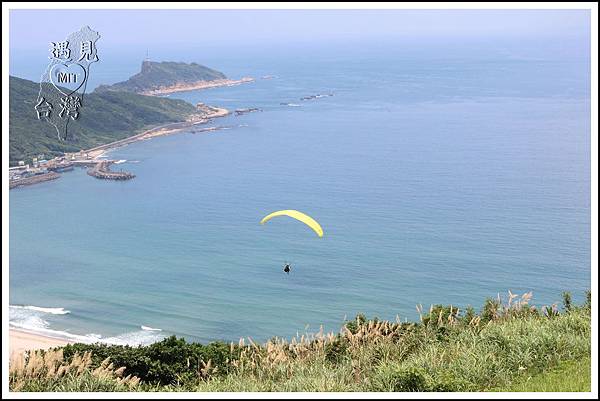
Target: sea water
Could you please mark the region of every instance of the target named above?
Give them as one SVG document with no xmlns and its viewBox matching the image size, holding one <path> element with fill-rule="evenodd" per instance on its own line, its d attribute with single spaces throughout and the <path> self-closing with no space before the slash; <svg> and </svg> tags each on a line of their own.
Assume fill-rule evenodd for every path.
<svg viewBox="0 0 600 401">
<path fill-rule="evenodd" d="M 501 52 L 473 50 L 460 43 L 448 48 L 358 47 L 300 48 L 282 55 L 263 53 L 195 55 L 171 50 L 169 60 L 190 59 L 224 71 L 229 77 L 253 76 L 256 81 L 239 86 L 171 94 L 176 98 L 234 109 L 256 107 L 262 111 L 215 120 L 206 125 L 222 128 L 208 133 L 186 132 L 136 143 L 110 152 L 109 158 L 127 161 L 112 168 L 133 172 L 137 178 L 124 182 L 96 180 L 77 168 L 53 181 L 10 191 L 10 326 L 78 340 L 131 344 L 148 343 L 172 334 L 196 341 L 252 339 L 262 340 L 324 330 L 338 331 L 343 322 L 359 313 L 386 319 L 419 319 L 414 305 L 447 304 L 480 307 L 486 297 L 533 291 L 533 303 L 540 306 L 560 302 L 562 291 L 569 290 L 579 303 L 590 286 L 590 104 L 589 59 L 550 54 L 530 55 L 515 42 Z M 316 218 L 326 233 L 321 239 L 303 224 L 288 218 L 273 219 L 262 227 L 260 218 L 278 209 L 298 209 Z M 112 83 L 126 78 L 140 61 L 104 60 L 105 69 L 116 72 Z M 289 276 L 281 270 L 285 261 L 293 265 Z M 306 101 L 301 97 L 333 94 Z"/>
</svg>

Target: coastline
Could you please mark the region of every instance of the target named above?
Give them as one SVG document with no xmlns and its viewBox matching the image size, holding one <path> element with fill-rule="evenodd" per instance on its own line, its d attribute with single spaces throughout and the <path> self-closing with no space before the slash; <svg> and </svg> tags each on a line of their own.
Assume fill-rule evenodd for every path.
<svg viewBox="0 0 600 401">
<path fill-rule="evenodd" d="M 198 125 L 206 124 L 215 118 L 224 117 L 232 113 L 228 110 L 220 107 L 206 105 L 202 103 L 196 104 L 197 112 L 191 115 L 184 121 L 174 122 L 155 126 L 142 132 L 119 140 L 104 144 L 78 152 L 85 155 L 86 159 L 76 161 L 80 166 L 95 167 L 103 167 L 104 171 L 100 174 L 97 173 L 89 174 L 98 178 L 121 179 L 127 179 L 135 177 L 131 174 L 127 173 L 111 173 L 107 167 L 111 161 L 101 159 L 110 150 L 136 142 L 149 139 L 156 137 L 169 135 L 192 128 Z M 59 178 L 60 174 L 53 171 L 50 172 L 16 180 L 11 180 L 9 189 L 36 184 L 42 182 Z M 196 129 L 192 132 L 194 133 L 215 131 L 226 127 L 213 126 L 211 127 Z M 50 160 L 49 164 L 58 163 L 58 158 Z M 100 163 L 103 166 L 96 166 Z"/>
<path fill-rule="evenodd" d="M 9 355 L 19 354 L 26 351 L 35 350 L 45 350 L 50 348 L 62 346 L 74 343 L 73 341 L 43 335 L 23 330 L 13 328 L 9 328 Z"/>
<path fill-rule="evenodd" d="M 107 166 L 115 161 L 99 159 L 106 157 L 107 151 L 139 141 L 172 134 L 183 130 L 190 129 L 195 133 L 215 131 L 226 127 L 219 127 L 195 128 L 196 125 L 209 123 L 214 118 L 223 117 L 232 113 L 227 109 L 208 105 L 200 102 L 196 104 L 196 111 L 188 116 L 182 121 L 172 122 L 156 126 L 146 127 L 143 131 L 125 138 L 93 147 L 73 153 L 66 153 L 37 165 L 35 161 L 32 169 L 29 165 L 22 167 L 14 167 L 14 172 L 9 178 L 9 190 L 23 186 L 27 186 L 60 178 L 59 172 L 68 171 L 67 166 L 71 171 L 73 165 L 88 167 L 88 174 L 97 178 L 119 180 L 134 178 L 132 173 L 114 173 Z M 198 81 L 190 83 L 180 83 L 159 87 L 153 90 L 144 91 L 140 94 L 154 97 L 175 92 L 196 90 L 226 86 L 232 86 L 254 81 L 254 78 L 244 77 L 238 80 L 224 79 L 205 81 Z"/>
<path fill-rule="evenodd" d="M 227 86 L 225 87 L 239 85 L 245 83 L 253 82 L 255 78 L 248 77 L 244 77 L 238 80 L 224 79 L 205 81 L 200 81 L 188 84 L 177 84 L 156 89 L 139 92 L 143 95 L 153 96 L 170 94 L 177 92 L 206 89 Z"/>
<path fill-rule="evenodd" d="M 211 113 L 206 114 L 201 117 L 194 115 L 186 121 L 170 123 L 151 128 L 138 134 L 126 138 L 85 150 L 84 152 L 88 154 L 90 158 L 96 160 L 110 150 L 136 142 L 149 139 L 156 137 L 170 135 L 197 125 L 204 124 L 215 118 L 224 117 L 230 114 L 228 109 L 211 106 Z M 217 128 L 206 128 L 205 131 L 212 131 Z"/>
</svg>

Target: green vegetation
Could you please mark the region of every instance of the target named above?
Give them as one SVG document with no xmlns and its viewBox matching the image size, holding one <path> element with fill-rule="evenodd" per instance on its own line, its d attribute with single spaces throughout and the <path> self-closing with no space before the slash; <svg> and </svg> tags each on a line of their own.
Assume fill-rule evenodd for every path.
<svg viewBox="0 0 600 401">
<path fill-rule="evenodd" d="M 97 88 L 96 92 L 111 90 L 139 93 L 150 90 L 157 89 L 161 87 L 184 83 L 194 83 L 200 81 L 208 81 L 227 78 L 223 73 L 195 63 L 188 64 L 181 62 L 159 62 L 143 61 L 140 73 L 133 76 L 126 81 L 120 82 L 113 85 L 103 85 Z"/>
<path fill-rule="evenodd" d="M 125 367 L 114 369 L 114 364 L 110 363 L 108 359 L 100 362 L 96 368 L 91 368 L 91 353 L 84 353 L 74 357 L 68 362 L 64 361 L 62 349 L 45 352 L 36 352 L 26 358 L 23 354 L 11 359 L 10 387 L 12 391 L 46 392 L 51 391 L 82 391 L 107 392 L 124 391 L 135 389 L 139 383 L 139 379 L 130 375 L 124 376 Z"/>
<path fill-rule="evenodd" d="M 197 344 L 171 337 L 149 346 L 139 347 L 74 344 L 57 350 L 10 362 L 10 389 L 24 391 L 84 391 L 101 388 L 111 391 L 429 391 L 574 391 L 588 390 L 590 381 L 591 323 L 591 305 L 589 292 L 585 305 L 575 306 L 567 293 L 564 297 L 564 307 L 538 308 L 530 304 L 531 292 L 518 297 L 510 292 L 507 300 L 488 300 L 478 314 L 472 308 L 460 309 L 455 306 L 435 305 L 425 313 L 420 307 L 420 321 L 412 323 L 392 322 L 358 316 L 344 325 L 340 333 L 317 333 L 286 341 L 275 338 L 262 345 L 253 342 Z"/>
<path fill-rule="evenodd" d="M 154 126 L 166 123 L 183 121 L 197 110 L 194 106 L 182 100 L 145 96 L 123 92 L 107 92 L 86 94 L 83 100 L 82 112 L 79 119 L 70 122 L 68 127 L 69 137 L 66 141 L 59 140 L 55 129 L 45 121 L 38 119 L 34 108 L 39 90 L 39 84 L 31 81 L 11 76 L 9 82 L 10 89 L 9 120 L 9 154 L 10 164 L 14 165 L 20 160 L 28 161 L 40 154 L 44 154 L 47 159 L 61 155 L 65 152 L 74 152 L 128 137 Z"/>
<path fill-rule="evenodd" d="M 520 392 L 591 392 L 591 359 L 588 357 L 575 361 L 563 361 L 555 369 L 536 375 L 528 377 L 504 389 L 500 389 L 497 391 Z"/>
<path fill-rule="evenodd" d="M 139 377 L 142 381 L 161 384 L 168 384 L 180 382 L 193 382 L 197 377 L 198 366 L 202 366 L 202 361 L 211 361 L 211 365 L 219 366 L 224 374 L 229 370 L 228 359 L 234 359 L 239 356 L 239 350 L 232 351 L 229 344 L 221 342 L 214 342 L 207 345 L 196 343 L 189 343 L 184 340 L 170 337 L 164 340 L 145 347 L 136 347 L 98 344 L 94 345 L 78 344 L 68 345 L 63 348 L 64 356 L 69 360 L 76 355 L 91 351 L 94 366 L 98 366 L 103 360 L 109 357 L 115 365 L 127 367 L 127 373 Z"/>
</svg>

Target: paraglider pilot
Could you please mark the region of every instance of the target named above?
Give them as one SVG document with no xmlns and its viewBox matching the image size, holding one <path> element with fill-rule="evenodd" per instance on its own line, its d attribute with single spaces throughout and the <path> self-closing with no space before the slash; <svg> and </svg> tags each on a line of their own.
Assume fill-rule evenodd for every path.
<svg viewBox="0 0 600 401">
<path fill-rule="evenodd" d="M 287 261 L 284 265 L 284 267 L 283 271 L 287 273 L 288 275 L 291 269 L 291 267 L 290 263 L 287 263 Z"/>
</svg>

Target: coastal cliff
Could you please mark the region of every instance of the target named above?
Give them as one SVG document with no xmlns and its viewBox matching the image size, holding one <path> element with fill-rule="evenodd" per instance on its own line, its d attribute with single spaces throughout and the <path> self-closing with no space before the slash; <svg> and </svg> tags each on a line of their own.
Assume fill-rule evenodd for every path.
<svg viewBox="0 0 600 401">
<path fill-rule="evenodd" d="M 183 100 L 165 98 L 160 95 L 179 91 L 203 89 L 221 86 L 230 86 L 252 81 L 252 77 L 238 80 L 228 79 L 223 73 L 195 63 L 163 62 L 146 61 L 142 62 L 141 71 L 125 81 L 112 85 L 101 85 L 93 92 L 85 96 L 83 107 L 84 113 L 70 125 L 69 136 L 67 141 L 57 141 L 55 132 L 36 118 L 33 102 L 39 91 L 39 83 L 11 76 L 9 81 L 10 91 L 10 117 L 9 121 L 10 165 L 14 166 L 21 161 L 28 163 L 41 154 L 45 159 L 60 156 L 66 152 L 78 152 L 83 149 L 97 148 L 127 139 L 134 139 L 141 135 L 145 138 L 158 132 L 154 128 L 174 124 L 174 126 L 204 123 L 210 119 L 227 115 L 229 112 L 225 109 L 203 105 L 195 106 Z"/>
<path fill-rule="evenodd" d="M 196 63 L 170 62 L 156 62 L 145 60 L 142 63 L 140 72 L 132 76 L 128 80 L 111 85 L 102 85 L 97 88 L 95 92 L 116 91 L 123 91 L 146 95 L 160 95 L 179 91 L 201 89 L 219 86 L 229 86 L 253 80 L 250 78 L 244 78 L 240 80 L 233 80 L 229 79 L 221 72 Z"/>
</svg>

